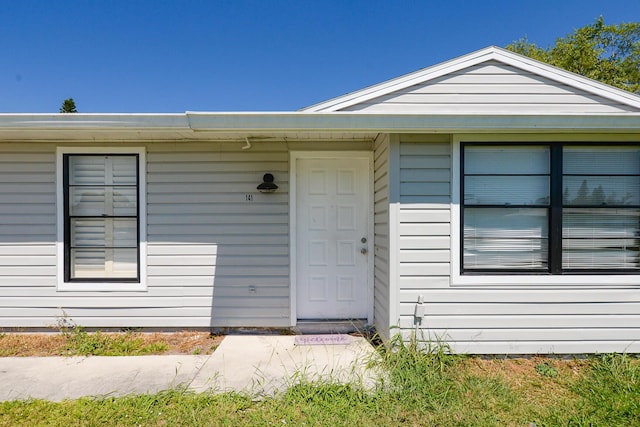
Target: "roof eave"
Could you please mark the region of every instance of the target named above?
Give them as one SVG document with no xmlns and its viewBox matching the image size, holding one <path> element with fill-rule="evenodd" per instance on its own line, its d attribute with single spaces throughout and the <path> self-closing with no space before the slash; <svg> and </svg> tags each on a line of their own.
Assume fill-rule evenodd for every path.
<svg viewBox="0 0 640 427">
<path fill-rule="evenodd" d="M 175 115 L 143 115 L 139 114 L 105 115 L 78 115 L 72 118 L 55 115 L 0 115 L 0 141 L 63 141 L 67 140 L 116 141 L 178 141 L 218 139 L 230 136 L 241 138 L 254 135 L 305 135 L 341 133 L 354 136 L 375 133 L 436 133 L 511 132 L 542 133 L 557 132 L 564 133 L 575 132 L 640 133 L 640 113 L 600 114 L 527 115 L 499 114 L 447 114 L 431 115 L 409 114 L 333 113 L 280 112 L 230 113 L 189 112 Z"/>
<path fill-rule="evenodd" d="M 91 114 L 83 113 L 66 114 L 11 113 L 7 114 L 0 114 L 0 130 L 17 129 L 33 129 L 68 130 L 72 129 L 85 130 L 94 129 L 101 130 L 117 128 L 122 129 L 149 129 L 184 130 L 189 129 L 189 122 L 186 114 L 182 113 L 160 114 L 112 113 L 95 113 Z"/>
<path fill-rule="evenodd" d="M 317 113 L 292 112 L 294 113 L 238 113 L 228 114 L 206 113 L 188 113 L 190 125 L 194 132 L 247 131 L 260 132 L 278 131 L 315 132 L 369 132 L 373 131 L 387 133 L 410 132 L 466 132 L 491 130 L 496 131 L 593 131 L 598 130 L 612 132 L 640 132 L 640 113 L 577 115 L 579 114 L 545 115 L 469 114 L 465 115 L 455 114 L 430 115 L 410 114 Z"/>
</svg>

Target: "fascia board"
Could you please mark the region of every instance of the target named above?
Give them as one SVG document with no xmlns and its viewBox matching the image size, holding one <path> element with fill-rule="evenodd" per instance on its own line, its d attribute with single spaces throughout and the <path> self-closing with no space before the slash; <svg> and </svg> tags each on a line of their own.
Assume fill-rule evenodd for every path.
<svg viewBox="0 0 640 427">
<path fill-rule="evenodd" d="M 167 115 L 131 114 L 75 114 L 72 118 L 65 115 L 0 114 L 0 131 L 22 132 L 27 131 L 52 131 L 51 138 L 57 130 L 89 135 L 94 132 L 111 133 L 117 137 L 119 132 L 138 132 L 140 137 L 146 132 L 158 132 L 172 131 L 187 134 L 206 132 L 216 133 L 227 132 L 233 134 L 288 132 L 407 132 L 508 131 L 516 130 L 541 132 L 550 131 L 586 131 L 601 130 L 609 132 L 640 132 L 640 113 L 602 114 L 525 115 L 445 114 L 438 115 L 346 113 L 284 112 L 230 112 L 222 113 L 200 112 L 189 112 L 182 114 Z"/>
<path fill-rule="evenodd" d="M 135 129 L 146 130 L 190 130 L 188 118 L 185 113 L 173 114 L 94 114 L 75 113 L 71 114 L 0 114 L 0 130 L 71 130 L 75 129 L 94 130 L 117 130 L 122 129 L 131 130 Z"/>
<path fill-rule="evenodd" d="M 484 62 L 494 60 L 514 67 L 567 85 L 587 92 L 596 95 L 640 109 L 640 97 L 630 93 L 579 75 L 506 50 L 495 46 L 492 46 L 481 50 L 385 82 L 305 108 L 302 112 L 325 112 L 336 111 L 419 84 L 441 77 Z"/>
<path fill-rule="evenodd" d="M 635 113 L 604 115 L 599 114 L 585 115 L 428 115 L 341 113 L 316 113 L 290 112 L 288 113 L 187 113 L 190 125 L 194 132 L 314 132 L 447 132 L 492 131 L 533 131 L 537 132 L 560 131 L 590 131 L 625 132 L 640 133 L 640 113 Z"/>
</svg>

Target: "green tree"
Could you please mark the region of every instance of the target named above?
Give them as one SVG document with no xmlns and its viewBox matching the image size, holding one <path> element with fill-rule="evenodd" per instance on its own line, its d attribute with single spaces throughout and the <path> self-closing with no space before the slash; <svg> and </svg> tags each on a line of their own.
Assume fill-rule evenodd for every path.
<svg viewBox="0 0 640 427">
<path fill-rule="evenodd" d="M 72 97 L 64 100 L 59 110 L 60 113 L 77 113 L 77 111 L 75 103 Z"/>
<path fill-rule="evenodd" d="M 605 25 L 603 17 L 598 17 L 594 23 L 577 29 L 567 36 L 556 39 L 555 45 L 543 48 L 531 42 L 525 37 L 506 46 L 507 49 L 576 73 L 640 95 L 640 22 L 623 23 L 616 25 Z"/>
</svg>

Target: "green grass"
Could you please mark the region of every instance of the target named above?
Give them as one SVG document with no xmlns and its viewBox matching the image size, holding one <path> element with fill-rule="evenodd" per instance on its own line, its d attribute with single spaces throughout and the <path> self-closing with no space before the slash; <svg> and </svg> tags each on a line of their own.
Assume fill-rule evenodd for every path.
<svg viewBox="0 0 640 427">
<path fill-rule="evenodd" d="M 167 349 L 167 345 L 163 343 L 157 343 L 145 344 L 141 337 L 136 337 L 131 331 L 121 335 L 112 335 L 104 334 L 99 331 L 94 333 L 89 333 L 80 327 L 76 327 L 71 330 L 64 333 L 67 338 L 67 343 L 65 349 L 65 355 L 80 355 L 87 356 L 91 355 L 100 356 L 116 356 L 139 355 L 161 353 Z"/>
<path fill-rule="evenodd" d="M 600 356 L 591 360 L 590 368 L 585 376 L 568 385 L 576 397 L 573 403 L 573 411 L 567 411 L 560 407 L 553 408 L 549 412 L 549 425 L 576 425 L 595 426 L 599 425 L 620 426 L 640 426 L 640 360 L 637 356 L 608 354 Z"/>
<path fill-rule="evenodd" d="M 330 383 L 316 384 L 303 381 L 280 395 L 255 401 L 247 395 L 233 393 L 219 394 L 196 394 L 182 390 L 173 390 L 156 394 L 118 398 L 82 399 L 57 403 L 35 400 L 0 403 L 0 426 L 294 426 L 532 426 L 640 426 L 640 359 L 630 355 L 602 355 L 578 361 L 565 361 L 551 358 L 521 359 L 486 359 L 449 355 L 445 345 L 419 350 L 414 343 L 402 343 L 397 341 L 391 350 L 383 350 L 377 364 L 387 373 L 376 390 L 368 391 L 356 384 L 345 385 Z"/>
</svg>

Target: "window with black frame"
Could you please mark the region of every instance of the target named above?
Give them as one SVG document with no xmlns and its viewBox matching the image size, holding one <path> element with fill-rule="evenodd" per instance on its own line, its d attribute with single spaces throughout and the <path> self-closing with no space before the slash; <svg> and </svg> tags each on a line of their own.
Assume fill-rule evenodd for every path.
<svg viewBox="0 0 640 427">
<path fill-rule="evenodd" d="M 549 273 L 553 274 L 574 273 L 637 273 L 640 268 L 640 147 L 636 145 L 607 146 L 588 144 L 553 143 L 549 144 L 514 144 L 494 145 L 467 143 L 462 145 L 462 231 L 462 273 Z"/>
<path fill-rule="evenodd" d="M 75 281 L 134 282 L 139 281 L 138 159 L 137 155 L 124 154 L 120 155 L 64 154 L 64 169 L 65 282 Z"/>
</svg>

